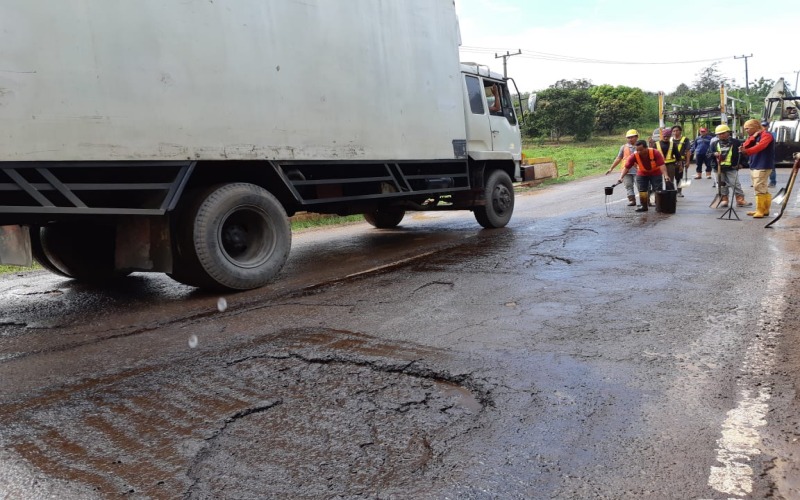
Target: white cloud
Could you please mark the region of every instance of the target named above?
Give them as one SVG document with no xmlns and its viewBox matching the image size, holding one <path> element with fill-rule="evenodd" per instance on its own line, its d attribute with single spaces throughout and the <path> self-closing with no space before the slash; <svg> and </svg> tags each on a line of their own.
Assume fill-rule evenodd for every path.
<svg viewBox="0 0 800 500">
<path fill-rule="evenodd" d="M 800 61 L 785 51 L 796 45 L 796 36 L 791 29 L 775 29 L 779 22 L 773 16 L 752 15 L 752 5 L 739 2 L 719 6 L 725 14 L 720 22 L 714 23 L 714 6 L 703 7 L 703 14 L 695 14 L 694 4 L 677 2 L 670 7 L 669 12 L 680 11 L 684 21 L 661 19 L 650 10 L 637 8 L 634 15 L 624 15 L 625 9 L 611 9 L 612 0 L 594 2 L 582 10 L 583 16 L 537 25 L 537 18 L 555 19 L 551 13 L 537 17 L 538 2 L 524 0 L 482 1 L 479 10 L 474 3 L 463 1 L 459 14 L 463 41 L 462 59 L 489 65 L 495 71 L 502 72 L 502 60 L 495 58 L 495 54 L 522 49 L 524 55 L 508 58 L 508 74 L 516 80 L 521 91 L 540 90 L 560 80 L 589 79 L 595 84 L 627 85 L 649 91 L 673 91 L 681 82 L 691 86 L 700 71 L 719 59 L 717 69 L 723 76 L 745 86 L 745 61 L 733 57 L 753 54 L 747 60 L 748 77 L 751 82 L 761 77 L 774 80 L 784 77 L 793 88 Z M 646 62 L 661 63 L 699 61 L 695 63 L 647 65 L 556 61 L 546 53 L 578 58 L 635 63 Z M 518 8 L 523 22 L 502 22 L 508 8 Z M 489 48 L 477 52 L 467 47 Z M 502 26 L 511 26 L 505 33 Z"/>
</svg>

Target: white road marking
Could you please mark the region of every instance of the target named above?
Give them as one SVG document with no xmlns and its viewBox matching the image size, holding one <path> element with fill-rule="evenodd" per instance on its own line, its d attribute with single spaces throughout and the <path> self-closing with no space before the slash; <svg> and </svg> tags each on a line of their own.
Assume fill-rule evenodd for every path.
<svg viewBox="0 0 800 500">
<path fill-rule="evenodd" d="M 721 438 L 717 440 L 718 447 L 716 451 L 717 462 L 722 465 L 711 467 L 708 483 L 716 491 L 731 495 L 744 496 L 752 493 L 753 483 L 753 471 L 749 463 L 753 458 L 761 453 L 760 447 L 762 439 L 759 429 L 765 426 L 772 390 L 768 382 L 776 363 L 774 353 L 766 346 L 775 345 L 775 339 L 780 336 L 780 326 L 785 303 L 783 292 L 786 283 L 781 270 L 786 268 L 781 258 L 776 257 L 761 305 L 761 312 L 758 322 L 758 329 L 761 334 L 748 346 L 741 371 L 743 375 L 737 383 L 740 397 L 736 408 L 729 411 L 721 429 Z"/>
</svg>

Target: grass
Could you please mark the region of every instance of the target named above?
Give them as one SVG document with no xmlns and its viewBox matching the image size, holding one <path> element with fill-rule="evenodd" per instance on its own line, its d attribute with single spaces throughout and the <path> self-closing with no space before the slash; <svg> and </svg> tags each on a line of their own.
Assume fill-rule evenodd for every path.
<svg viewBox="0 0 800 500">
<path fill-rule="evenodd" d="M 559 144 L 527 141 L 523 141 L 523 151 L 527 158 L 552 158 L 557 162 L 559 178 L 545 180 L 534 188 L 539 188 L 554 184 L 559 184 L 594 175 L 603 174 L 610 167 L 619 151 L 619 147 L 625 142 L 624 137 L 598 137 L 584 143 L 575 142 L 564 140 Z M 570 161 L 574 162 L 573 175 L 568 175 Z M 618 165 L 614 172 L 619 172 L 623 165 Z"/>
</svg>

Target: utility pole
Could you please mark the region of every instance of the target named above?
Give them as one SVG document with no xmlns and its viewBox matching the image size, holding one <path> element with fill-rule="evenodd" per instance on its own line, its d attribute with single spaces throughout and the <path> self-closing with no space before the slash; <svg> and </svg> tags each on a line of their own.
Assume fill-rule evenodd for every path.
<svg viewBox="0 0 800 500">
<path fill-rule="evenodd" d="M 504 78 L 507 78 L 507 59 L 512 56 L 522 54 L 521 49 L 517 49 L 519 50 L 517 52 L 512 54 L 507 51 L 506 55 L 501 55 L 495 54 L 495 58 L 503 58 L 503 72 Z"/>
<path fill-rule="evenodd" d="M 752 52 L 749 56 L 741 55 L 743 56 L 734 56 L 734 59 L 742 59 L 742 57 L 745 61 L 745 67 L 746 87 L 746 93 L 749 94 L 749 86 L 748 65 L 747 60 L 749 57 L 753 57 L 753 56 Z"/>
<path fill-rule="evenodd" d="M 797 89 L 798 83 L 798 75 L 800 75 L 800 70 L 796 71 L 793 72 L 796 74 L 796 80 L 794 89 L 794 93 L 795 95 L 800 95 L 800 94 L 798 94 L 798 87 Z"/>
</svg>

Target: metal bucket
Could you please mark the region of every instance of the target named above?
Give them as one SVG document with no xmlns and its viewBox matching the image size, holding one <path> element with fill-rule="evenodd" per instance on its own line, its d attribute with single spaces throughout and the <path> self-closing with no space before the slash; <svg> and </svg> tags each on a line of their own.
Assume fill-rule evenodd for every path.
<svg viewBox="0 0 800 500">
<path fill-rule="evenodd" d="M 608 196 L 612 195 L 613 193 L 614 186 L 609 186 L 604 188 L 605 192 L 605 195 Z"/>
<path fill-rule="evenodd" d="M 668 190 L 666 191 L 657 191 L 655 194 L 655 208 L 656 212 L 669 214 L 673 214 L 676 212 L 677 198 L 677 190 Z"/>
</svg>

